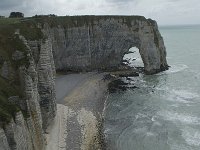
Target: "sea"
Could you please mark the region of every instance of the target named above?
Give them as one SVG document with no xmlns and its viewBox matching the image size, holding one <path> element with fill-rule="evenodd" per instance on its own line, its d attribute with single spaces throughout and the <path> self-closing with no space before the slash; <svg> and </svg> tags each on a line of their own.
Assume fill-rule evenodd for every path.
<svg viewBox="0 0 200 150">
<path fill-rule="evenodd" d="M 137 77 L 122 78 L 122 80 L 132 86 L 138 87 L 125 90 L 119 90 L 109 94 L 108 98 L 105 105 L 104 118 L 104 131 L 107 150 L 200 150 L 200 26 L 187 26 L 168 26 L 158 27 L 164 40 L 167 52 L 167 57 L 168 65 L 171 66 L 169 70 L 153 75 L 147 75 L 141 74 Z M 143 64 L 138 54 L 138 49 L 134 48 L 130 49 L 130 51 L 134 52 L 123 58 L 129 60 L 129 65 L 133 66 L 142 66 Z"/>
</svg>

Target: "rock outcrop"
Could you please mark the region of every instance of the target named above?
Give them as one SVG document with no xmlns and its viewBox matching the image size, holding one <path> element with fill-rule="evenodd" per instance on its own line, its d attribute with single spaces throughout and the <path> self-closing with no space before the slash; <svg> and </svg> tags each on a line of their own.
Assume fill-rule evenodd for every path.
<svg viewBox="0 0 200 150">
<path fill-rule="evenodd" d="M 131 47 L 137 47 L 139 50 L 144 63 L 144 69 L 147 74 L 153 74 L 168 69 L 166 58 L 166 52 L 163 40 L 159 32 L 155 21 L 138 16 L 77 16 L 73 17 L 44 17 L 24 19 L 17 23 L 0 25 L 0 116 L 0 149 L 11 150 L 41 150 L 45 149 L 45 141 L 44 134 L 48 126 L 54 118 L 56 114 L 55 91 L 55 74 L 56 70 L 76 70 L 80 71 L 117 69 L 122 63 L 124 54 L 128 52 Z"/>
<path fill-rule="evenodd" d="M 0 120 L 1 129 L 0 132 L 0 148 L 10 150 L 41 150 L 45 149 L 45 140 L 44 133 L 46 129 L 49 124 L 54 118 L 56 114 L 55 91 L 54 86 L 55 88 L 55 67 L 52 52 L 52 48 L 50 43 L 49 45 L 49 40 L 47 39 L 44 41 L 40 40 L 36 41 L 27 41 L 23 36 L 19 35 L 15 35 L 22 41 L 26 48 L 26 54 L 27 62 L 19 67 L 17 72 L 12 73 L 19 77 L 22 93 L 22 97 L 17 96 L 13 96 L 8 98 L 8 103 L 15 105 L 21 109 L 16 112 L 11 120 L 6 124 Z M 7 69 L 12 66 L 5 61 L 2 67 L 2 72 L 1 76 L 9 81 L 10 71 L 15 69 Z M 23 56 L 21 52 L 14 52 L 12 56 L 12 60 L 17 60 Z M 35 53 L 38 53 L 37 57 L 35 57 Z"/>
<path fill-rule="evenodd" d="M 98 70 L 105 69 L 118 68 L 122 62 L 124 55 L 128 52 L 131 47 L 137 47 L 140 53 L 143 60 L 145 72 L 148 74 L 152 74 L 168 69 L 166 58 L 166 52 L 164 44 L 163 39 L 160 34 L 156 22 L 150 19 L 145 19 L 144 17 L 134 16 L 101 16 L 97 17 L 93 16 L 81 16 L 79 17 L 72 17 L 70 22 L 67 24 L 62 23 L 58 23 L 56 27 L 51 27 L 49 33 L 52 40 L 56 69 L 65 70 Z"/>
</svg>

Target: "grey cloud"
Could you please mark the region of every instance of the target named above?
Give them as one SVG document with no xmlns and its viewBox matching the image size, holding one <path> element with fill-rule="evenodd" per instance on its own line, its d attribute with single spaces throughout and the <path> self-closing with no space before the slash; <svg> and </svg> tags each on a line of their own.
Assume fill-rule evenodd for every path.
<svg viewBox="0 0 200 150">
<path fill-rule="evenodd" d="M 1 0 L 0 5 L 0 9 L 2 9 L 6 10 L 7 9 L 11 9 L 17 7 L 21 7 L 22 6 L 25 1 L 26 3 L 26 0 Z"/>
<path fill-rule="evenodd" d="M 34 14 L 33 11 L 36 10 L 36 5 L 34 4 L 38 1 L 36 0 L 0 0 L 0 15 L 9 16 L 10 12 L 17 11 L 19 11 L 25 14 L 25 16 L 32 16 Z"/>
<path fill-rule="evenodd" d="M 168 0 L 166 1 L 173 2 L 184 1 L 182 0 Z"/>
<path fill-rule="evenodd" d="M 189 0 L 191 1 L 185 0 L 97 0 L 99 1 L 93 0 L 0 0 L 0 15 L 8 16 L 11 11 L 18 11 L 22 12 L 27 16 L 32 16 L 36 14 L 45 14 L 54 13 L 58 15 L 67 15 L 65 14 L 76 15 L 86 14 L 95 15 L 104 15 L 108 14 L 115 15 L 143 15 L 148 18 L 152 18 L 158 21 L 159 24 L 179 24 L 183 22 L 188 23 L 186 22 L 196 23 L 200 23 L 200 9 L 199 11 L 200 5 L 199 0 Z M 187 19 L 185 19 L 185 14 L 181 12 L 187 12 Z M 176 19 L 172 19 L 176 17 Z"/>
<path fill-rule="evenodd" d="M 137 0 L 105 0 L 108 2 L 114 3 L 117 2 L 115 3 L 120 3 L 133 2 Z"/>
</svg>

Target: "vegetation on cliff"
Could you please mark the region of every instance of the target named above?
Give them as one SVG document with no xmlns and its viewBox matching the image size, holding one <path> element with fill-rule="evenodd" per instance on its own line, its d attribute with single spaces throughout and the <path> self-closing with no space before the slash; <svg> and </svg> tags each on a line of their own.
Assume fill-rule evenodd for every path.
<svg viewBox="0 0 200 150">
<path fill-rule="evenodd" d="M 120 20 L 121 19 L 123 23 L 127 25 L 127 26 L 131 26 L 132 21 L 135 20 L 139 20 L 144 21 L 146 20 L 145 17 L 141 16 L 111 16 L 113 15 L 107 16 L 100 16 L 90 15 L 87 15 L 83 16 L 62 16 L 58 17 L 52 16 L 35 16 L 31 18 L 27 18 L 27 21 L 34 21 L 42 24 L 47 23 L 48 23 L 50 27 L 56 27 L 59 25 L 61 25 L 66 28 L 75 27 L 86 26 L 84 25 L 88 26 L 88 25 L 92 26 L 99 23 L 100 20 L 115 19 L 117 20 L 118 19 Z"/>
<path fill-rule="evenodd" d="M 16 112 L 20 110 L 20 108 L 14 104 L 10 103 L 8 100 L 9 97 L 14 96 L 18 96 L 23 97 L 23 92 L 21 88 L 20 82 L 19 67 L 22 66 L 28 67 L 27 48 L 24 44 L 15 33 L 19 31 L 27 39 L 31 40 L 35 40 L 42 39 L 43 35 L 40 29 L 36 27 L 36 24 L 24 22 L 23 23 L 21 19 L 15 18 L 0 18 L 0 123 L 1 127 L 4 123 L 9 123 L 10 119 L 14 117 Z M 23 56 L 22 58 L 18 59 L 13 58 L 16 51 L 22 54 Z M 2 76 L 3 72 L 4 72 L 5 76 Z M 3 68 L 4 64 L 6 67 Z M 18 57 L 20 56 L 16 56 L 14 57 Z M 25 112 L 24 115 L 26 115 Z"/>
<path fill-rule="evenodd" d="M 23 18 L 24 16 L 24 14 L 20 12 L 11 12 L 9 18 Z"/>
</svg>

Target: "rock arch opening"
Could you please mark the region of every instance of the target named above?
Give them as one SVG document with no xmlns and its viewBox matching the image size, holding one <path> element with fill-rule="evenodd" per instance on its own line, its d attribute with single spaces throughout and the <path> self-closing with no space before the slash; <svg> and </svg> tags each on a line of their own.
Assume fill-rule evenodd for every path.
<svg viewBox="0 0 200 150">
<path fill-rule="evenodd" d="M 138 48 L 136 47 L 131 47 L 127 53 L 123 56 L 123 65 L 128 66 L 134 68 L 144 68 L 144 64 L 142 59 Z"/>
<path fill-rule="evenodd" d="M 76 24 L 84 18 L 80 17 L 70 19 L 77 23 L 64 24 L 60 24 L 59 28 L 54 27 L 46 32 L 51 34 L 49 35 L 51 39 L 53 49 L 55 65 L 57 70 L 85 71 L 102 70 L 117 70 L 122 68 L 125 66 L 122 66 L 123 57 L 127 52 L 130 48 L 135 46 L 140 49 L 135 52 L 140 52 L 143 62 L 144 70 L 145 74 L 154 74 L 161 71 L 168 69 L 166 57 L 166 51 L 163 39 L 159 32 L 156 22 L 152 20 L 139 17 L 128 16 L 115 17 L 117 16 L 109 16 L 105 17 L 99 16 L 86 16 L 88 22 L 84 24 Z M 139 59 L 130 64 L 135 64 Z"/>
</svg>

